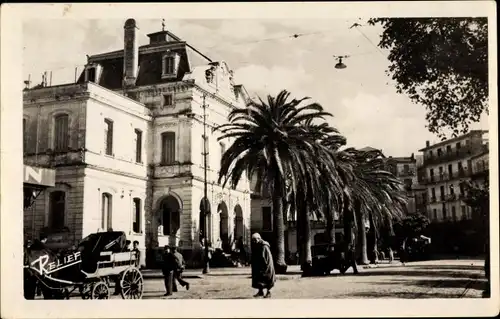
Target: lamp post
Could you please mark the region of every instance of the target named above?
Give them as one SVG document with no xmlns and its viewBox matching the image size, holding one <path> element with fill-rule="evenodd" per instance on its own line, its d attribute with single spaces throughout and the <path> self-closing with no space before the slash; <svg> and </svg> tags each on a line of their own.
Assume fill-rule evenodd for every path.
<svg viewBox="0 0 500 319">
<path fill-rule="evenodd" d="M 203 112 L 203 149 L 204 171 L 204 182 L 203 187 L 204 193 L 202 209 L 203 207 L 203 216 L 205 220 L 204 223 L 204 234 L 205 244 L 204 248 L 205 252 L 205 258 L 204 263 L 203 274 L 207 274 L 209 271 L 209 260 L 208 255 L 209 257 L 208 234 L 208 224 L 207 218 L 208 214 L 207 199 L 207 155 L 208 157 L 207 148 L 206 123 L 206 102 L 205 104 L 206 94 L 203 97 L 203 106 L 202 104 Z"/>
</svg>

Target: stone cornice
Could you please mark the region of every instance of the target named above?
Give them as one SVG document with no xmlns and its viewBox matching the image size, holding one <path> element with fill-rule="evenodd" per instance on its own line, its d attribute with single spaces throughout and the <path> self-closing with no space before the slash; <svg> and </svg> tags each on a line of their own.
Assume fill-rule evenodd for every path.
<svg viewBox="0 0 500 319">
<path fill-rule="evenodd" d="M 89 164 L 86 164 L 86 168 L 88 168 L 99 171 L 108 173 L 122 176 L 136 179 L 144 181 L 147 181 L 148 179 L 149 178 L 133 174 L 120 171 Z"/>
<path fill-rule="evenodd" d="M 237 104 L 232 101 L 229 101 L 217 94 L 213 93 L 198 85 L 193 81 L 192 86 L 194 88 L 203 94 L 208 96 L 221 103 L 227 106 L 231 109 L 235 108 L 235 104 Z"/>
</svg>

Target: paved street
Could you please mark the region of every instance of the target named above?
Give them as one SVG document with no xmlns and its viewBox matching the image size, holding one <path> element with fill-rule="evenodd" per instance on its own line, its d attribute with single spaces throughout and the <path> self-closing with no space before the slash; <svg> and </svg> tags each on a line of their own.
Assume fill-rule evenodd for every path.
<svg viewBox="0 0 500 319">
<path fill-rule="evenodd" d="M 360 269 L 360 274 L 356 275 L 349 273 L 343 276 L 335 272 L 327 277 L 301 278 L 297 266 L 291 266 L 289 274 L 279 276 L 276 286 L 273 290 L 273 298 L 413 298 L 479 298 L 486 285 L 483 268 L 484 260 L 442 260 L 438 261 L 415 262 L 404 265 L 399 264 L 392 266 L 382 264 L 378 267 Z M 251 298 L 255 292 L 250 286 L 250 268 L 227 268 L 225 269 L 212 269 L 212 273 L 206 276 L 201 275 L 201 271 L 186 271 L 186 278 L 191 284 L 189 292 L 180 287 L 179 292 L 168 298 L 177 299 L 242 299 Z M 145 271 L 145 299 L 167 298 L 163 296 L 164 292 L 163 281 L 158 272 Z"/>
</svg>

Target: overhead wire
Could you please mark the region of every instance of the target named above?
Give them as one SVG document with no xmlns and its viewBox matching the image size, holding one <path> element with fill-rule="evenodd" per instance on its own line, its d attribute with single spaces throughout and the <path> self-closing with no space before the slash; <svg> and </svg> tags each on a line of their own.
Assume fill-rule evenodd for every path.
<svg viewBox="0 0 500 319">
<path fill-rule="evenodd" d="M 246 41 L 230 43 L 225 45 L 234 46 L 247 45 L 259 43 L 266 42 L 278 41 L 286 39 L 296 39 L 309 36 L 324 34 L 339 30 L 337 29 L 325 29 L 323 30 L 310 32 L 300 33 L 296 33 L 285 36 L 275 37 Z M 73 69 L 83 67 L 86 65 L 84 64 L 77 64 L 70 66 L 65 65 L 63 66 L 57 66 L 53 68 L 47 68 L 51 71 L 58 71 L 68 69 Z M 380 53 L 385 56 L 383 52 L 358 28 L 359 24 L 355 23 L 354 25 L 356 30 Z M 360 56 L 374 53 L 371 51 L 366 51 L 364 52 L 347 54 L 349 57 Z M 241 66 L 255 63 L 255 61 L 243 61 L 239 60 L 237 64 Z M 220 47 L 220 45 L 215 45 L 213 46 L 205 47 L 205 49 L 211 50 L 216 49 Z M 224 48 L 220 48 L 220 50 L 224 50 Z M 83 27 L 80 23 L 78 24 Z"/>
</svg>

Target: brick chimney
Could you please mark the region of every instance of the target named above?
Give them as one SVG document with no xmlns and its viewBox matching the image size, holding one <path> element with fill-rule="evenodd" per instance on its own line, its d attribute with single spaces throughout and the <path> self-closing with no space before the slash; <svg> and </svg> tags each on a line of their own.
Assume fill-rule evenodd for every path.
<svg viewBox="0 0 500 319">
<path fill-rule="evenodd" d="M 429 147 L 430 145 L 430 141 L 426 141 L 426 147 Z"/>
<path fill-rule="evenodd" d="M 138 47 L 138 42 L 136 32 L 137 27 L 135 19 L 129 19 L 125 22 L 124 29 L 124 68 L 123 70 L 124 74 L 123 83 L 124 87 L 131 87 L 135 86 L 138 70 L 138 60 L 139 56 Z"/>
</svg>

